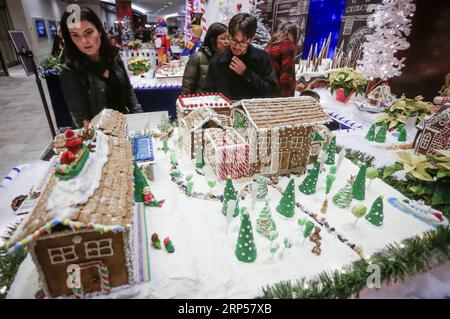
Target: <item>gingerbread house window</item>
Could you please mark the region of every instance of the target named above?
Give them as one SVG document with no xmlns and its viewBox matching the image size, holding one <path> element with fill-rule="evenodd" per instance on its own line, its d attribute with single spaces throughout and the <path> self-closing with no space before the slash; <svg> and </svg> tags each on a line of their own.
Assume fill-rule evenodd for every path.
<svg viewBox="0 0 450 319">
<path fill-rule="evenodd" d="M 84 244 L 85 246 L 85 250 L 86 258 L 95 258 L 100 257 L 111 256 L 113 255 L 112 240 L 113 239 L 101 239 L 103 240 L 85 242 Z"/>
<path fill-rule="evenodd" d="M 431 139 L 431 133 L 425 133 L 422 138 L 421 140 L 420 147 L 426 149 L 427 149 L 430 143 Z"/>
<path fill-rule="evenodd" d="M 443 127 L 447 124 L 447 120 L 444 118 L 440 120 L 439 123 L 440 126 Z"/>
<path fill-rule="evenodd" d="M 303 137 L 295 136 L 293 138 L 292 136 L 291 143 L 291 148 L 294 149 L 301 148 L 303 145 Z"/>
<path fill-rule="evenodd" d="M 281 138 L 280 139 L 280 148 L 286 148 L 288 143 L 288 139 L 287 137 L 283 137 Z"/>
<path fill-rule="evenodd" d="M 57 248 L 50 248 L 48 249 L 48 253 L 50 258 L 51 264 L 55 264 L 64 263 L 72 261 L 79 259 L 78 258 L 75 251 L 75 245 L 71 245 L 69 246 L 65 246 Z"/>
</svg>

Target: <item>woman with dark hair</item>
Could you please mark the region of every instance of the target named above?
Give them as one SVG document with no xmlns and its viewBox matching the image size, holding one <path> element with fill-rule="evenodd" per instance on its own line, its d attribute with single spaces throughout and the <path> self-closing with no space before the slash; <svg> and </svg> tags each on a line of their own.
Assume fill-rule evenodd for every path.
<svg viewBox="0 0 450 319">
<path fill-rule="evenodd" d="M 111 108 L 124 113 L 132 113 L 143 112 L 136 98 L 125 67 L 119 54 L 119 50 L 111 44 L 105 31 L 97 15 L 89 8 L 82 8 L 80 14 L 80 23 L 76 24 L 69 19 L 72 13 L 65 12 L 61 20 L 61 30 L 65 45 L 64 50 L 64 63 L 61 78 L 61 83 L 64 95 L 75 126 L 78 128 L 83 126 L 83 120 L 89 120 L 105 108 Z"/>
<path fill-rule="evenodd" d="M 229 44 L 229 35 L 227 26 L 221 23 L 212 23 L 205 36 L 203 44 L 196 53 L 191 56 L 186 66 L 183 77 L 182 86 L 182 90 L 183 94 L 189 94 L 203 92 L 206 88 L 206 78 L 210 61 L 213 56 L 218 53 L 222 53 Z"/>
<path fill-rule="evenodd" d="M 286 97 L 294 96 L 296 83 L 295 74 L 295 64 L 296 48 L 298 41 L 298 28 L 296 24 L 292 23 L 285 23 L 281 24 L 277 33 L 273 35 L 266 48 L 266 52 L 270 53 L 279 89 L 279 96 Z"/>
</svg>

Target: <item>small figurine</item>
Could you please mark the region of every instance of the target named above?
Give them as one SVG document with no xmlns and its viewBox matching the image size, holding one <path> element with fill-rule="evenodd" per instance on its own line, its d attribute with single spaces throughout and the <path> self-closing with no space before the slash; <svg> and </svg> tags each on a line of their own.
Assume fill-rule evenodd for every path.
<svg viewBox="0 0 450 319">
<path fill-rule="evenodd" d="M 159 239 L 157 234 L 155 233 L 153 233 L 151 237 L 151 240 L 152 244 L 151 242 L 152 247 L 154 247 L 156 249 L 161 249 L 161 243 Z"/>
<path fill-rule="evenodd" d="M 150 187 L 147 186 L 143 188 L 144 200 L 144 204 L 153 207 L 162 207 L 162 206 L 165 201 L 166 200 L 156 200 L 150 190 Z"/>
<path fill-rule="evenodd" d="M 174 247 L 172 243 L 172 242 L 169 237 L 166 237 L 164 240 L 164 245 L 168 253 L 173 253 L 174 251 Z"/>
<path fill-rule="evenodd" d="M 89 127 L 90 121 L 86 119 L 84 120 L 83 121 L 83 125 L 82 136 L 83 140 L 90 140 L 93 138 L 94 132 L 93 134 L 93 129 Z"/>
<path fill-rule="evenodd" d="M 81 147 L 83 143 L 83 141 L 82 137 L 77 136 L 73 130 L 69 129 L 64 133 L 65 142 L 64 146 L 66 147 L 68 151 L 72 152 L 75 156 L 77 154 Z"/>
</svg>

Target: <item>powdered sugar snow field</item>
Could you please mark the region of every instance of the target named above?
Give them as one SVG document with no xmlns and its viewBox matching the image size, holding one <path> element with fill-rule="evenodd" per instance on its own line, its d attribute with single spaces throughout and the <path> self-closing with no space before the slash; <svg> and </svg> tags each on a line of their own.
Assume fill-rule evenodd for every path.
<svg viewBox="0 0 450 319">
<path fill-rule="evenodd" d="M 353 227 L 354 217 L 349 209 L 341 209 L 334 206 L 331 198 L 346 182 L 350 175 L 356 175 L 358 168 L 345 158 L 339 170 L 328 199 L 328 210 L 325 215 L 319 214 L 325 195 L 325 177 L 328 172 L 319 174 L 315 195 L 305 195 L 299 192 L 298 187 L 306 175 L 295 177 L 295 200 L 308 210 L 326 219 L 330 227 L 335 227 L 335 232 L 331 233 L 315 221 L 315 226 L 321 227 L 321 255 L 317 256 L 311 252 L 315 244 L 308 239 L 303 240 L 303 230 L 296 224 L 299 217 L 314 221 L 297 206 L 294 218 L 286 219 L 275 210 L 281 198 L 281 193 L 273 187 L 268 187 L 271 212 L 279 234 L 280 249 L 273 257 L 270 251 L 271 242 L 256 232 L 256 221 L 265 203 L 259 201 L 252 210 L 250 194 L 238 204 L 248 209 L 257 250 L 257 257 L 254 263 L 242 263 L 236 258 L 235 251 L 240 225 L 240 217 L 235 217 L 227 229 L 226 217 L 221 213 L 223 203 L 210 199 L 189 197 L 170 179 L 170 154 L 157 150 L 154 171 L 155 178 L 149 184 L 156 198 L 167 200 L 162 207 L 146 207 L 148 238 L 156 232 L 161 241 L 170 236 L 176 251 L 170 255 L 165 249 L 157 250 L 150 247 L 150 281 L 130 287 L 119 288 L 107 297 L 116 298 L 253 298 L 262 294 L 262 287 L 286 280 L 296 280 L 303 277 L 311 278 L 323 271 L 337 270 L 361 258 L 348 245 L 337 238 L 336 233 L 344 236 L 348 241 L 360 246 L 366 256 L 384 248 L 389 243 L 411 237 L 431 229 L 428 225 L 391 207 L 386 201 L 388 195 L 403 199 L 402 195 L 378 179 L 373 182 L 366 194 L 366 200 L 362 202 L 353 201 L 351 205 L 363 203 L 369 208 L 377 196 L 384 195 L 384 225 L 377 228 L 363 218 Z M 191 174 L 194 192 L 208 194 L 211 190 L 206 182 L 217 179 L 208 165 L 203 170 L 205 176 L 198 174 L 193 163 L 184 152 L 176 147 L 173 138 L 168 143 L 178 160 L 178 169 L 185 176 Z M 8 295 L 13 298 L 32 297 L 37 288 L 37 275 L 31 260 L 26 258 Z M 238 192 L 253 181 L 252 177 L 232 181 Z M 226 183 L 221 180 L 213 189 L 214 195 L 222 195 Z M 293 242 L 293 246 L 280 255 L 286 236 Z M 283 176 L 278 184 L 283 191 L 290 180 Z M 161 142 L 156 140 L 156 146 L 161 148 Z"/>
</svg>

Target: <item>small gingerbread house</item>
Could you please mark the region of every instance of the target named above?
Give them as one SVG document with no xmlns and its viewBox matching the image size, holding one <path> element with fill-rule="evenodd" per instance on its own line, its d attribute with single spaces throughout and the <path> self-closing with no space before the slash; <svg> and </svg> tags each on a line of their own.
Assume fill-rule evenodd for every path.
<svg viewBox="0 0 450 319">
<path fill-rule="evenodd" d="M 198 159 L 199 161 L 203 161 L 203 150 L 205 145 L 204 140 L 204 133 L 205 129 L 219 127 L 223 128 L 231 126 L 230 116 L 220 114 L 208 107 L 201 107 L 203 108 L 198 108 L 191 111 L 186 115 L 179 118 L 179 127 L 181 136 L 183 136 L 183 145 L 187 154 L 190 154 L 191 159 Z"/>
<path fill-rule="evenodd" d="M 105 109 L 100 115 L 93 119 L 92 124 L 97 124 L 97 133 L 94 143 L 96 148 L 78 175 L 69 180 L 61 180 L 55 175 L 51 176 L 32 213 L 22 222 L 9 243 L 10 250 L 28 248 L 38 272 L 42 287 L 47 297 L 53 297 L 74 295 L 81 298 L 86 294 L 96 292 L 109 293 L 112 288 L 129 284 L 134 281 L 132 274 L 132 261 L 129 237 L 131 220 L 133 215 L 133 205 L 134 185 L 132 180 L 133 170 L 133 162 L 131 146 L 126 137 L 126 119 L 121 113 Z"/>
<path fill-rule="evenodd" d="M 417 153 L 425 155 L 435 155 L 437 150 L 446 150 L 450 149 L 450 107 L 445 107 L 438 112 L 422 120 L 417 126 L 418 130 L 414 141 L 415 151 Z"/>
<path fill-rule="evenodd" d="M 224 180 L 230 175 L 232 179 L 236 179 L 248 176 L 249 172 L 249 147 L 244 138 L 233 129 L 210 128 L 205 130 L 205 162 L 211 166 L 216 175 L 219 180 Z"/>
<path fill-rule="evenodd" d="M 316 125 L 328 122 L 330 118 L 317 101 L 310 97 L 292 97 L 288 98 L 258 99 L 241 100 L 232 106 L 232 123 L 236 131 L 242 135 L 249 145 L 250 176 L 256 173 L 271 174 L 277 174 L 303 170 L 309 161 L 311 142 Z"/>
</svg>

